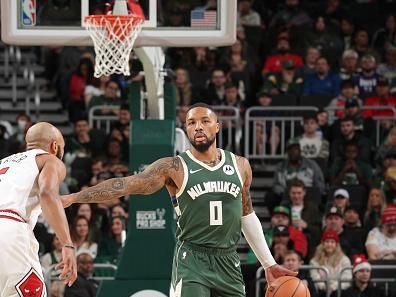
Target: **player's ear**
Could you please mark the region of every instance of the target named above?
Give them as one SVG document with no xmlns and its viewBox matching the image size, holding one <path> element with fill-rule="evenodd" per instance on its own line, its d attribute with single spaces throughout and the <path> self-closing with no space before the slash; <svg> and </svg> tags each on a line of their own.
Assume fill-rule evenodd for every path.
<svg viewBox="0 0 396 297">
<path fill-rule="evenodd" d="M 58 141 L 53 140 L 55 141 L 52 141 L 50 145 L 50 149 L 49 153 L 56 155 L 58 151 L 58 147 L 59 149 L 57 142 Z"/>
<path fill-rule="evenodd" d="M 216 133 L 218 133 L 220 128 L 220 124 L 218 120 L 217 119 L 216 126 Z"/>
</svg>

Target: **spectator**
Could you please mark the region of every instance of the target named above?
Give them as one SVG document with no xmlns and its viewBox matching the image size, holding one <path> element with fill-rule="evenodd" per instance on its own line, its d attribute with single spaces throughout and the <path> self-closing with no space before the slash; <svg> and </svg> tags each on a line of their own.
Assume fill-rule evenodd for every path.
<svg viewBox="0 0 396 297">
<path fill-rule="evenodd" d="M 289 139 L 287 146 L 287 159 L 278 163 L 275 173 L 273 188 L 273 192 L 280 197 L 284 194 L 291 181 L 297 178 L 303 182 L 306 187 L 317 187 L 321 193 L 324 191 L 324 178 L 320 168 L 314 161 L 302 157 L 300 145 L 297 139 Z"/>
<path fill-rule="evenodd" d="M 176 101 L 177 105 L 181 106 L 184 105 L 190 105 L 193 100 L 193 96 L 192 83 L 191 85 L 189 74 L 187 69 L 179 67 L 175 71 L 176 78 L 175 79 L 175 83 L 177 90 L 177 96 Z"/>
<path fill-rule="evenodd" d="M 303 91 L 303 95 L 311 95 L 336 96 L 339 94 L 340 84 L 340 80 L 338 76 L 330 72 L 330 68 L 327 59 L 324 57 L 319 57 L 316 62 L 315 73 L 306 77 L 304 83 Z"/>
<path fill-rule="evenodd" d="M 359 297 L 363 296 L 368 297 L 385 297 L 379 288 L 373 286 L 370 281 L 371 275 L 371 265 L 367 260 L 364 254 L 359 255 L 354 255 L 353 260 L 353 278 L 351 287 L 347 288 L 348 289 L 342 291 L 341 297 Z"/>
<path fill-rule="evenodd" d="M 369 193 L 368 198 L 367 207 L 364 216 L 364 226 L 366 230 L 367 233 L 372 229 L 376 227 L 380 227 L 381 223 L 381 215 L 386 205 L 385 202 L 385 196 L 383 192 L 380 188 L 372 188 Z"/>
<path fill-rule="evenodd" d="M 376 58 L 372 55 L 366 54 L 361 59 L 361 66 L 362 72 L 355 77 L 355 83 L 359 90 L 359 94 L 362 99 L 365 99 L 375 94 L 375 89 L 377 82 L 380 77 L 380 75 L 376 73 Z"/>
<path fill-rule="evenodd" d="M 122 247 L 123 242 L 125 239 L 123 233 L 125 229 L 125 218 L 120 216 L 116 216 L 111 218 L 111 225 L 110 232 L 108 236 L 104 237 L 99 247 L 98 258 L 103 262 L 109 262 L 113 264 L 117 264 L 118 260 Z"/>
<path fill-rule="evenodd" d="M 110 80 L 106 85 L 105 90 L 103 95 L 93 97 L 88 107 L 90 109 L 96 106 L 104 106 L 102 105 L 111 106 L 120 106 L 121 104 L 121 100 L 119 97 L 119 93 L 120 91 L 117 82 L 113 81 Z M 103 108 L 100 110 L 100 114 L 107 115 L 117 115 L 118 113 L 118 109 L 113 109 Z"/>
<path fill-rule="evenodd" d="M 396 166 L 392 166 L 387 169 L 385 175 L 386 180 L 382 188 L 384 192 L 386 199 L 386 203 L 389 204 L 395 204 L 396 206 Z"/>
<path fill-rule="evenodd" d="M 369 97 L 365 100 L 364 105 L 367 108 L 363 113 L 365 117 L 394 117 L 394 112 L 389 109 L 380 109 L 376 110 L 374 109 L 369 109 L 370 106 L 385 107 L 394 108 L 396 105 L 396 97 L 392 95 L 391 96 L 389 83 L 388 79 L 384 78 L 378 78 L 376 88 L 376 93 L 372 96 Z"/>
<path fill-rule="evenodd" d="M 299 142 L 301 150 L 301 155 L 305 158 L 311 159 L 318 158 L 327 161 L 329 154 L 329 142 L 322 137 L 318 131 L 319 127 L 317 119 L 315 113 L 309 113 L 304 115 L 303 122 L 304 122 L 303 126 L 304 132 L 302 135 L 297 138 Z"/>
<path fill-rule="evenodd" d="M 291 241 L 293 242 L 294 250 L 304 257 L 307 255 L 308 247 L 307 239 L 303 233 L 290 225 L 290 208 L 283 206 L 276 206 L 273 210 L 271 218 L 271 228 L 265 232 L 265 238 L 268 246 L 272 246 L 273 242 L 273 231 L 276 226 L 288 226 L 288 229 L 290 236 Z M 252 264 L 258 262 L 252 250 L 249 250 L 248 257 L 248 263 Z"/>
<path fill-rule="evenodd" d="M 293 242 L 290 238 L 290 234 L 288 228 L 288 226 L 284 225 L 278 225 L 273 228 L 273 241 L 271 247 L 271 251 L 273 255 L 276 262 L 279 263 L 283 263 L 284 257 L 284 256 L 288 250 L 293 250 L 294 246 Z"/>
<path fill-rule="evenodd" d="M 338 285 L 338 280 L 341 274 L 342 279 L 353 279 L 350 270 L 342 270 L 352 265 L 349 259 L 344 253 L 340 246 L 340 241 L 337 233 L 331 230 L 322 232 L 321 243 L 317 248 L 314 257 L 310 260 L 310 265 L 318 266 L 323 268 L 327 271 L 328 287 L 326 288 L 326 282 L 316 282 L 321 280 L 325 281 L 326 275 L 322 270 L 310 270 L 311 279 L 315 282 L 315 286 L 319 293 L 319 296 L 327 296 L 326 293 L 327 289 L 331 294 L 331 296 L 336 296 Z M 347 289 L 351 284 L 343 282 L 340 284 L 342 289 Z"/>
<path fill-rule="evenodd" d="M 345 144 L 345 149 L 344 158 L 340 159 L 340 158 L 335 159 L 330 169 L 329 176 L 330 174 L 330 184 L 340 186 L 343 185 L 359 185 L 370 189 L 372 182 L 372 170 L 370 164 L 358 159 L 359 149 L 358 144 L 352 142 Z"/>
<path fill-rule="evenodd" d="M 126 220 L 128 219 L 128 213 L 122 204 L 115 204 L 111 209 L 111 218 L 120 217 Z"/>
<path fill-rule="evenodd" d="M 268 74 L 265 80 L 264 84 L 262 88 L 263 91 L 268 92 L 272 95 L 283 94 L 289 94 L 299 96 L 301 93 L 303 83 L 303 79 L 296 71 L 296 66 L 294 61 L 290 60 L 283 60 L 281 63 L 281 73 L 276 73 Z"/>
<path fill-rule="evenodd" d="M 253 1 L 249 0 L 240 0 L 238 4 L 237 25 L 240 26 L 240 25 L 247 26 L 260 26 L 261 24 L 261 18 L 259 14 L 255 11 L 251 8 L 252 2 Z"/>
<path fill-rule="evenodd" d="M 341 80 L 353 80 L 361 73 L 361 69 L 359 67 L 359 62 L 358 64 L 359 58 L 358 53 L 352 49 L 348 49 L 343 52 L 342 56 L 341 65 L 339 76 L 340 76 Z"/>
<path fill-rule="evenodd" d="M 345 254 L 350 257 L 354 254 L 364 252 L 364 234 L 363 230 L 351 229 L 344 229 L 344 215 L 340 210 L 333 206 L 327 211 L 325 218 L 325 231 L 332 231 L 336 232 L 339 238 L 341 247 Z"/>
<path fill-rule="evenodd" d="M 396 80 L 396 46 L 394 47 L 389 47 L 386 49 L 386 53 L 385 58 L 386 63 L 379 64 L 377 68 L 377 73 L 385 78 L 391 82 L 393 83 L 391 85 L 392 89 L 391 93 L 395 93 L 394 86 L 395 88 Z"/>
<path fill-rule="evenodd" d="M 26 144 L 25 141 L 25 136 L 27 131 L 33 124 L 33 123 L 30 117 L 23 112 L 17 115 L 16 120 L 17 125 L 15 133 L 9 138 L 9 145 L 11 145 L 11 153 L 16 153 L 20 152 L 25 151 Z"/>
<path fill-rule="evenodd" d="M 370 231 L 367 237 L 366 244 L 368 255 L 370 260 L 385 259 L 396 259 L 396 205 L 390 205 L 385 208 L 382 213 L 381 218 L 381 227 L 376 227 Z"/>
<path fill-rule="evenodd" d="M 356 30 L 354 35 L 353 42 L 353 47 L 352 47 L 358 54 L 360 58 L 362 58 L 367 55 L 369 55 L 373 57 L 377 60 L 381 57 L 379 55 L 370 45 L 369 34 L 366 29 L 361 28 L 357 30 Z"/>
<path fill-rule="evenodd" d="M 77 252 L 85 250 L 89 250 L 92 255 L 92 257 L 96 257 L 98 249 L 98 245 L 89 238 L 89 232 L 90 234 L 89 226 L 89 222 L 85 216 L 78 216 L 73 219 L 71 226 L 71 232 L 70 230 L 72 241 L 76 248 Z"/>
<path fill-rule="evenodd" d="M 89 224 L 89 232 L 90 230 L 89 238 L 96 242 L 100 242 L 102 236 L 102 232 L 104 232 L 109 225 L 107 214 L 104 210 L 99 208 L 95 205 L 87 203 L 84 203 L 77 206 L 76 216 L 83 216 L 88 220 Z"/>
<path fill-rule="evenodd" d="M 307 77 L 307 76 L 315 73 L 315 68 L 317 59 L 321 56 L 321 53 L 319 49 L 315 47 L 308 47 L 306 51 L 306 53 L 304 61 L 305 62 L 303 67 L 302 69 L 302 73 L 303 77 Z"/>
<path fill-rule="evenodd" d="M 333 200 L 332 207 L 336 207 L 342 214 L 345 214 L 345 210 L 349 207 L 350 203 L 350 199 L 349 192 L 346 190 L 342 188 L 338 188 L 334 193 L 333 196 Z"/>
<path fill-rule="evenodd" d="M 345 230 L 352 229 L 358 229 L 362 231 L 360 232 L 363 232 L 362 225 L 359 216 L 359 210 L 354 206 L 349 206 L 345 209 L 344 214 L 344 226 Z"/>
<path fill-rule="evenodd" d="M 393 47 L 396 47 L 396 16 L 393 12 L 393 14 L 390 14 L 386 17 L 385 26 L 384 28 L 381 28 L 376 31 L 373 36 L 373 47 L 377 50 L 382 53 L 386 50 Z"/>
<path fill-rule="evenodd" d="M 335 138 L 332 142 L 331 152 L 331 156 L 332 160 L 341 159 L 343 158 L 347 142 L 348 143 L 355 143 L 359 149 L 359 153 L 358 158 L 361 161 L 370 162 L 371 158 L 371 144 L 369 140 L 363 136 L 362 136 L 360 132 L 356 131 L 355 126 L 353 119 L 349 117 L 346 117 L 340 120 L 340 136 L 337 137 L 338 134 L 335 134 L 334 138 Z"/>
<path fill-rule="evenodd" d="M 95 297 L 99 286 L 98 282 L 92 278 L 94 270 L 94 255 L 92 255 L 91 251 L 87 250 L 83 250 L 77 253 L 77 267 L 78 275 L 77 279 L 74 284 L 70 287 L 66 286 L 65 290 L 64 297 Z"/>
<path fill-rule="evenodd" d="M 86 86 L 91 83 L 93 78 L 94 68 L 92 61 L 88 58 L 81 59 L 78 67 L 76 71 L 72 75 L 70 79 L 69 86 L 69 92 L 70 96 L 69 101 L 69 111 L 71 120 L 73 120 L 77 117 L 80 117 L 85 114 L 86 107 L 85 105 L 84 94 Z"/>
<path fill-rule="evenodd" d="M 119 130 L 122 134 L 123 139 L 129 141 L 129 137 L 130 125 L 131 119 L 130 108 L 128 104 L 121 104 L 118 116 L 118 120 L 114 123 L 113 124 L 112 128 L 115 128 Z"/>
<path fill-rule="evenodd" d="M 128 172 L 128 168 L 125 159 L 126 156 L 122 156 L 122 145 L 121 143 L 118 139 L 112 138 L 108 141 L 106 148 L 106 156 L 105 163 L 110 167 L 110 171 L 114 174 L 121 176 L 123 176 Z"/>
<path fill-rule="evenodd" d="M 210 105 L 219 105 L 222 101 L 223 103 L 225 92 L 225 85 L 227 81 L 226 73 L 224 69 L 218 68 L 216 68 L 212 70 L 211 75 L 211 79 L 209 84 L 204 92 L 200 101 L 204 102 Z"/>
<path fill-rule="evenodd" d="M 47 275 L 51 270 L 51 276 L 59 276 L 59 271 L 52 270 L 54 265 L 58 264 L 61 261 L 62 257 L 62 247 L 63 247 L 58 237 L 54 234 L 52 236 L 52 241 L 51 245 L 52 245 L 51 251 L 43 255 L 40 259 L 41 267 L 42 265 L 44 275 Z"/>
<path fill-rule="evenodd" d="M 340 95 L 333 99 L 332 100 L 328 106 L 330 117 L 333 118 L 335 116 L 339 118 L 344 118 L 345 114 L 344 108 L 346 108 L 346 103 L 348 99 L 357 101 L 359 105 L 363 104 L 361 99 L 359 99 L 356 93 L 356 90 L 355 85 L 352 80 L 343 80 L 341 83 L 341 91 Z"/>
<path fill-rule="evenodd" d="M 329 123 L 329 115 L 327 111 L 323 109 L 321 109 L 317 111 L 316 116 L 319 127 L 318 130 L 318 134 L 321 134 L 322 137 L 327 140 L 331 140 L 331 131 Z"/>
<path fill-rule="evenodd" d="M 304 183 L 298 180 L 294 180 L 291 184 L 289 191 L 289 201 L 291 212 L 291 222 L 293 227 L 300 231 L 304 233 L 309 240 L 309 252 L 312 252 L 318 243 L 320 236 L 320 223 L 318 206 L 318 201 L 307 195 Z"/>
<path fill-rule="evenodd" d="M 301 8 L 299 0 L 285 0 L 285 7 L 277 12 L 273 17 L 270 22 L 269 27 L 273 27 L 277 28 L 282 27 L 286 27 L 290 28 L 297 27 L 306 27 L 310 24 L 311 20 L 308 14 Z"/>
<path fill-rule="evenodd" d="M 84 98 L 85 106 L 89 106 L 91 99 L 95 96 L 100 96 L 104 94 L 106 86 L 106 84 L 110 81 L 111 77 L 109 76 L 102 75 L 99 79 L 97 78 L 93 78 L 92 81 L 88 82 L 85 88 L 84 93 Z"/>
<path fill-rule="evenodd" d="M 279 73 L 282 69 L 281 62 L 286 60 L 289 61 L 293 61 L 295 64 L 295 68 L 299 68 L 303 67 L 303 61 L 301 56 L 292 53 L 291 50 L 289 41 L 288 37 L 280 36 L 278 37 L 278 38 L 275 52 L 267 57 L 263 69 L 263 74 L 274 73 Z"/>
<path fill-rule="evenodd" d="M 299 253 L 293 250 L 290 250 L 285 253 L 284 257 L 283 266 L 290 270 L 298 273 L 297 277 L 302 280 L 305 285 L 306 286 L 307 286 L 310 292 L 310 296 L 313 297 L 317 297 L 317 292 L 313 282 L 309 274 L 306 270 L 300 270 L 301 264 L 302 266 L 303 262 Z"/>
<path fill-rule="evenodd" d="M 343 47 L 344 51 L 350 49 L 352 46 L 352 41 L 355 29 L 355 25 L 353 19 L 347 15 L 344 15 L 341 19 L 340 23 L 340 27 L 341 35 L 343 42 Z"/>
<path fill-rule="evenodd" d="M 375 157 L 376 164 L 378 169 L 381 170 L 386 169 L 383 165 L 384 159 L 388 156 L 395 156 L 396 154 L 396 126 L 392 128 L 391 127 L 389 134 L 388 134 L 386 139 L 382 145 L 378 148 L 377 153 Z"/>
</svg>

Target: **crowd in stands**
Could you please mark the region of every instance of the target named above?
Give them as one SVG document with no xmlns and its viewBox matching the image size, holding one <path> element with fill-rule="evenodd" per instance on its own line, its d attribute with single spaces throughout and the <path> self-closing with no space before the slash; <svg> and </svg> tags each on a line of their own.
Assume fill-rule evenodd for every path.
<svg viewBox="0 0 396 297">
<path fill-rule="evenodd" d="M 229 47 L 166 48 L 166 67 L 173 70 L 178 106 L 177 126 L 181 128 L 189 105 L 200 101 L 212 105 L 238 108 L 242 120 L 247 108 L 252 106 L 267 107 L 278 106 L 278 101 L 292 98 L 296 104 L 320 107 L 319 111 L 304 114 L 300 134 L 286 142 L 285 157 L 277 164 L 272 187 L 263 198 L 272 214 L 270 230 L 265 230 L 266 239 L 277 261 L 292 270 L 299 271 L 301 264 L 310 264 L 324 269 L 298 273 L 310 287 L 312 296 L 326 296 L 325 274 L 329 279 L 329 289 L 333 297 L 337 292 L 339 274 L 343 271 L 345 278 L 352 281 L 342 283 L 342 296 L 382 296 L 382 290 L 374 290 L 370 282 L 371 266 L 369 260 L 396 260 L 396 114 L 390 108 L 396 108 L 396 2 L 392 0 L 304 0 L 267 1 L 238 0 L 237 40 Z M 55 88 L 63 105 L 68 111 L 74 130 L 66 139 L 65 162 L 69 172 L 61 193 L 73 192 L 109 178 L 128 175 L 130 114 L 128 103 L 128 86 L 133 82 L 143 82 L 142 67 L 135 55 L 131 56 L 132 74 L 128 77 L 120 75 L 93 78 L 93 49 L 86 47 L 43 48 L 41 52 L 50 88 Z M 98 285 L 90 281 L 93 261 L 116 263 L 121 247 L 121 238 L 126 226 L 128 200 L 124 197 L 115 202 L 95 205 L 82 204 L 68 210 L 73 241 L 79 253 L 79 277 L 77 285 L 94 290 Z M 23 150 L 23 135 L 32 123 L 28 116 L 21 114 L 17 119 L 17 128 L 0 121 L 0 156 Z M 42 265 L 46 271 L 60 258 L 59 242 L 44 220 L 40 220 L 35 231 L 41 245 Z M 269 151 L 272 155 L 280 151 L 281 128 L 275 124 L 264 126 L 257 124 L 256 143 L 251 143 L 258 152 Z M 89 109 L 101 105 L 99 113 L 118 117 L 108 132 L 88 126 Z M 217 1 L 189 1 L 163 1 L 164 9 L 175 15 L 182 14 L 184 6 L 208 8 Z M 257 116 L 271 116 L 277 113 L 267 110 L 257 111 Z M 380 123 L 380 142 L 376 144 L 376 122 Z M 258 264 L 250 251 L 246 263 Z M 64 293 L 65 297 L 75 296 L 68 287 Z M 391 107 L 382 110 L 372 106 Z M 353 266 L 352 271 L 342 269 Z"/>
</svg>

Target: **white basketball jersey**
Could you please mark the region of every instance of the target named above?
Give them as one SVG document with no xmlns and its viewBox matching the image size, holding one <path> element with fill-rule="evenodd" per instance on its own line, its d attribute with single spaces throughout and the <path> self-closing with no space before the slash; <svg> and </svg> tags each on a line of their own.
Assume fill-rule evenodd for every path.
<svg viewBox="0 0 396 297">
<path fill-rule="evenodd" d="M 49 154 L 41 149 L 28 150 L 28 151 L 12 155 L 1 160 L 0 161 L 0 210 L 11 210 L 19 214 L 31 227 L 33 229 L 41 212 L 38 196 L 38 184 L 37 184 L 39 172 L 36 161 L 36 155 L 45 154 Z"/>
</svg>

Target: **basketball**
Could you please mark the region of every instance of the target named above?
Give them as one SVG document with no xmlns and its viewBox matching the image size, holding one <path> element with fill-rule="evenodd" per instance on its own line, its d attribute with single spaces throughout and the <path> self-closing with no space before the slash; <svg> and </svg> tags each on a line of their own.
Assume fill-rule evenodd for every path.
<svg viewBox="0 0 396 297">
<path fill-rule="evenodd" d="M 310 297 L 310 293 L 304 282 L 298 278 L 290 276 L 283 276 L 278 278 L 267 288 L 265 297 Z"/>
</svg>

